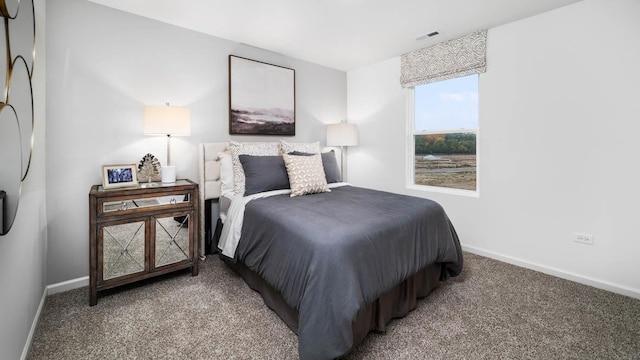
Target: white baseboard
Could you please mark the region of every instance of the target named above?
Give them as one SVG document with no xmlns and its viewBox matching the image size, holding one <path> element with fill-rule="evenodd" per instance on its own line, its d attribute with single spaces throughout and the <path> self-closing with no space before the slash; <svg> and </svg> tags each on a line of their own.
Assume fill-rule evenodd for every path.
<svg viewBox="0 0 640 360">
<path fill-rule="evenodd" d="M 89 285 L 89 275 L 84 277 L 78 278 L 54 284 L 48 285 L 47 287 L 48 295 L 52 295 L 58 293 L 83 287 Z"/>
<path fill-rule="evenodd" d="M 46 286 L 43 292 L 41 300 L 34 318 L 21 356 L 21 360 L 25 360 L 27 357 L 40 316 L 47 296 L 66 291 L 90 285 L 89 284 L 89 277 L 87 276 Z"/>
<path fill-rule="evenodd" d="M 514 265 L 533 270 L 564 279 L 576 282 L 604 290 L 627 296 L 638 299 L 640 299 L 640 289 L 635 289 L 622 285 L 585 276 L 560 269 L 517 258 L 476 247 L 467 245 L 462 245 L 462 250 L 478 255 L 487 257 Z"/>
<path fill-rule="evenodd" d="M 47 295 L 47 289 L 45 286 L 37 311 L 35 315 L 26 341 L 23 350 L 21 357 L 21 360 L 26 360 L 27 356 L 30 349 L 34 334 L 38 324 L 40 317 Z"/>
</svg>

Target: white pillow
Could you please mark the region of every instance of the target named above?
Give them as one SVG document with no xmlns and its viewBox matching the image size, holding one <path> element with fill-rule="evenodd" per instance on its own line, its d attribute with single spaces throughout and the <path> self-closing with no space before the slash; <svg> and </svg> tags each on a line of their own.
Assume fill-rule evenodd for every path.
<svg viewBox="0 0 640 360">
<path fill-rule="evenodd" d="M 281 148 L 283 154 L 288 154 L 295 151 L 300 152 L 312 154 L 319 153 L 320 151 L 320 147 L 319 142 L 307 143 L 291 143 L 281 139 Z"/>
<path fill-rule="evenodd" d="M 220 159 L 220 168 L 221 190 L 221 196 L 229 195 L 231 198 L 235 194 L 234 187 L 234 177 L 233 170 L 232 157 L 230 153 L 226 152 L 221 152 L 217 154 Z"/>
<path fill-rule="evenodd" d="M 245 177 L 242 165 L 239 159 L 239 155 L 252 155 L 257 156 L 280 155 L 280 144 L 276 142 L 239 143 L 231 140 L 229 144 L 230 148 L 233 166 L 234 184 L 234 192 L 237 194 L 244 194 L 245 190 Z"/>
<path fill-rule="evenodd" d="M 309 156 L 302 156 L 283 154 L 283 156 L 289 179 L 291 190 L 291 197 L 324 192 L 330 192 L 327 184 L 321 156 L 319 153 Z"/>
</svg>

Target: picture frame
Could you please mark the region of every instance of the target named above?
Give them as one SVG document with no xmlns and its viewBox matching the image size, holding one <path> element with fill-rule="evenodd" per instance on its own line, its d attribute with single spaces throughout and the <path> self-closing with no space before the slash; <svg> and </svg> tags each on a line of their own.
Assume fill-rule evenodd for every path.
<svg viewBox="0 0 640 360">
<path fill-rule="evenodd" d="M 289 68 L 231 55 L 229 55 L 229 135 L 262 135 L 295 136 L 295 70 Z"/>
<path fill-rule="evenodd" d="M 103 183 L 103 188 L 107 189 L 138 186 L 137 172 L 137 168 L 136 164 L 118 164 L 116 165 L 102 165 Z"/>
</svg>

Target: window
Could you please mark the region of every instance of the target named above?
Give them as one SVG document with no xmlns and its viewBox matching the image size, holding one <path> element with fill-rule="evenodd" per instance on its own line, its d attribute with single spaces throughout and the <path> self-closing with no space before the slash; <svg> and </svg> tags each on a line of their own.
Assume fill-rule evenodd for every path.
<svg viewBox="0 0 640 360">
<path fill-rule="evenodd" d="M 464 190 L 477 192 L 477 157 L 478 111 L 478 74 L 468 76 L 415 86 L 413 93 L 413 116 L 410 120 L 410 126 L 412 130 L 410 154 L 411 181 L 412 185 Z"/>
</svg>

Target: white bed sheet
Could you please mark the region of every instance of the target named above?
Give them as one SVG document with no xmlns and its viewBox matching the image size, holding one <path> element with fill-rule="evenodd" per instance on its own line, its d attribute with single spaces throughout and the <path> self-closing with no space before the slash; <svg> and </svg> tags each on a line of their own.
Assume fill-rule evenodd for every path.
<svg viewBox="0 0 640 360">
<path fill-rule="evenodd" d="M 217 204 L 219 207 L 219 217 L 223 224 L 225 223 L 228 211 L 229 211 L 230 206 L 233 199 L 233 194 L 225 194 L 220 197 L 218 202 Z M 217 222 L 217 217 L 214 222 L 213 223 Z"/>
</svg>

